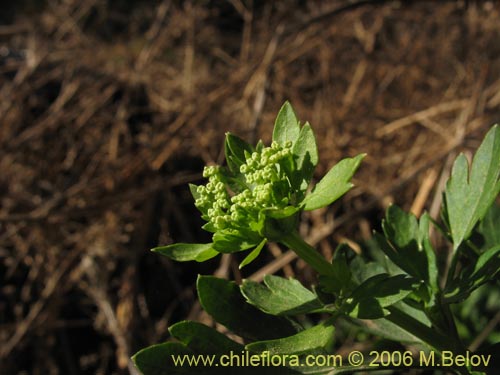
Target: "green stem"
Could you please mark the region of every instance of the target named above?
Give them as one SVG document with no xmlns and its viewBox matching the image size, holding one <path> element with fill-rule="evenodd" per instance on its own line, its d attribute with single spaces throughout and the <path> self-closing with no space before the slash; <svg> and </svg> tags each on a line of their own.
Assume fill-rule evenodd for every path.
<svg viewBox="0 0 500 375">
<path fill-rule="evenodd" d="M 468 245 L 470 249 L 472 249 L 476 256 L 479 257 L 481 254 L 481 250 L 469 239 L 470 240 L 466 240 L 466 244 Z"/>
<path fill-rule="evenodd" d="M 391 312 L 385 318 L 413 335 L 429 345 L 433 348 L 439 351 L 456 349 L 454 344 L 448 337 L 439 334 L 432 328 L 420 322 L 411 316 L 394 306 L 390 306 L 386 308 Z"/>
<path fill-rule="evenodd" d="M 452 258 L 450 263 L 447 269 L 446 270 L 446 281 L 444 287 L 445 290 L 452 282 L 455 275 L 456 269 L 458 262 L 458 257 L 459 253 L 455 251 L 452 255 Z"/>
<path fill-rule="evenodd" d="M 462 346 L 460 341 L 438 333 L 436 330 L 423 324 L 404 312 L 394 306 L 386 307 L 390 312 L 386 319 L 407 331 L 417 337 L 437 351 L 441 352 L 445 350 L 449 350 L 456 354 L 461 354 L 465 352 L 465 350 Z M 465 367 L 455 366 L 451 368 L 459 374 L 467 375 L 470 373 Z"/>
<path fill-rule="evenodd" d="M 463 346 L 459 336 L 455 320 L 449 305 L 444 299 L 441 293 L 438 297 L 438 302 L 443 316 L 446 324 L 446 330 L 448 334 L 456 344 L 456 348 L 455 349 L 461 352 L 465 352 L 465 348 Z"/>
<path fill-rule="evenodd" d="M 385 318 L 417 337 L 437 351 L 440 352 L 447 350 L 451 351 L 456 354 L 461 354 L 465 352 L 460 340 L 440 334 L 434 329 L 425 325 L 394 306 L 387 307 L 391 314 Z M 452 369 L 461 374 L 468 375 L 469 371 L 465 367 L 456 366 Z"/>
<path fill-rule="evenodd" d="M 290 233 L 282 234 L 284 235 L 280 238 L 280 242 L 291 249 L 302 259 L 321 275 L 333 275 L 333 268 L 331 264 L 322 256 L 318 253 L 316 249 L 304 241 L 297 232 L 291 231 Z"/>
</svg>

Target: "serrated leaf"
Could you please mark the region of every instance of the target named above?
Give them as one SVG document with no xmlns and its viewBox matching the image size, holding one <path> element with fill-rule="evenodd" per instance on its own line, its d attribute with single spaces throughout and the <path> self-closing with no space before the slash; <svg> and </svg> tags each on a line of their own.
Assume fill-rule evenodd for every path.
<svg viewBox="0 0 500 375">
<path fill-rule="evenodd" d="M 190 349 L 197 353 L 204 354 L 226 354 L 232 351 L 238 353 L 242 351 L 244 347 L 212 328 L 200 323 L 191 321 L 181 321 L 169 327 L 170 334 L 184 344 Z"/>
<path fill-rule="evenodd" d="M 307 195 L 303 201 L 305 210 L 312 210 L 326 206 L 338 199 L 353 187 L 353 185 L 350 181 L 353 175 L 358 168 L 362 160 L 366 154 L 361 154 L 353 158 L 347 158 L 342 160 L 331 169 L 318 183 L 314 188 L 311 193 Z"/>
<path fill-rule="evenodd" d="M 463 241 L 468 238 L 477 222 L 484 217 L 487 211 L 500 191 L 500 131 L 496 124 L 487 134 L 475 155 L 469 172 L 469 166 L 466 158 L 462 153 L 455 161 L 450 178 L 446 187 L 445 194 L 447 217 L 450 227 L 454 252 Z"/>
<path fill-rule="evenodd" d="M 257 258 L 267 241 L 266 239 L 263 239 L 260 244 L 247 255 L 239 265 L 239 269 L 243 269 L 242 268 L 250 263 Z"/>
<path fill-rule="evenodd" d="M 202 262 L 212 258 L 220 254 L 215 250 L 213 248 L 213 243 L 203 244 L 177 243 L 166 246 L 157 247 L 152 249 L 151 251 L 155 252 L 168 257 L 176 261 L 195 261 Z"/>
<path fill-rule="evenodd" d="M 403 299 L 416 289 L 419 284 L 416 280 L 405 275 L 390 276 L 386 274 L 380 274 L 370 278 L 359 285 L 345 302 L 341 309 L 353 317 L 363 319 L 377 319 L 385 316 L 389 313 L 385 308 L 394 304 Z"/>
<path fill-rule="evenodd" d="M 299 136 L 300 131 L 300 127 L 299 122 L 296 116 L 290 103 L 287 100 L 281 108 L 275 121 L 275 123 L 272 136 L 272 140 L 276 142 L 282 146 L 286 144 L 288 141 L 295 142 Z"/>
<path fill-rule="evenodd" d="M 333 342 L 334 334 L 334 326 L 326 322 L 300 332 L 292 336 L 273 340 L 263 341 L 253 343 L 246 345 L 246 349 L 253 352 L 261 352 L 268 351 L 271 355 L 276 354 L 300 354 L 315 351 L 329 351 Z"/>
<path fill-rule="evenodd" d="M 323 307 L 323 304 L 320 302 L 315 294 L 300 284 L 300 282 L 294 279 L 286 279 L 278 276 L 266 275 L 264 278 L 264 285 L 246 279 L 241 286 L 241 291 L 248 302 L 263 311 L 269 314 L 287 316 L 308 313 L 314 311 Z"/>
<path fill-rule="evenodd" d="M 209 314 L 219 323 L 241 336 L 250 340 L 264 340 L 277 338 L 291 335 L 297 332 L 294 327 L 290 322 L 284 318 L 266 314 L 246 302 L 240 291 L 240 288 L 233 282 L 210 276 L 199 276 L 197 282 L 197 288 L 200 302 L 205 311 Z"/>
</svg>

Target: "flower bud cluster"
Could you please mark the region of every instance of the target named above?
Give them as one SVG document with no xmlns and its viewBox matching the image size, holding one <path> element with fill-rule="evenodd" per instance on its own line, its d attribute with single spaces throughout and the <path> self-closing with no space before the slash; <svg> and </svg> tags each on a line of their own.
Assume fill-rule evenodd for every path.
<svg viewBox="0 0 500 375">
<path fill-rule="evenodd" d="M 257 221 L 259 211 L 264 208 L 283 208 L 288 202 L 288 196 L 281 196 L 276 192 L 283 190 L 275 188 L 277 184 L 287 184 L 287 177 L 284 172 L 283 163 L 284 159 L 292 160 L 290 156 L 292 154 L 290 141 L 283 147 L 274 141 L 271 146 L 247 155 L 245 162 L 240 167 L 241 176 L 237 177 L 246 188 L 237 194 L 231 196 L 225 185 L 223 174 L 220 166 L 206 166 L 202 175 L 208 179 L 208 184 L 197 187 L 198 198 L 195 203 L 198 208 L 205 213 L 210 223 L 218 230 L 229 228 L 247 227 L 250 221 Z"/>
<path fill-rule="evenodd" d="M 224 184 L 219 166 L 206 166 L 203 172 L 203 176 L 208 179 L 208 183 L 197 187 L 198 198 L 196 199 L 195 204 L 199 209 L 205 212 L 208 217 L 208 219 L 216 228 L 220 229 L 226 225 L 226 221 L 229 219 L 226 213 L 230 206 L 229 195 Z"/>
</svg>

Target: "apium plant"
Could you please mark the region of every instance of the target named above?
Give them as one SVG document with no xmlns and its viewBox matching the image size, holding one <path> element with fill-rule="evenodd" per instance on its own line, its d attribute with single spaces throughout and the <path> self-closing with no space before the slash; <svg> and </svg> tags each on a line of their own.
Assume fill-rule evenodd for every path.
<svg viewBox="0 0 500 375">
<path fill-rule="evenodd" d="M 346 245 L 339 245 L 330 261 L 302 239 L 297 230 L 301 213 L 330 205 L 354 187 L 350 181 L 365 154 L 340 161 L 311 189 L 313 174 L 318 158 L 315 136 L 309 124 L 300 124 L 290 104 L 286 102 L 277 116 L 270 147 L 260 142 L 254 147 L 235 135 L 227 133 L 225 141 L 226 166 L 206 166 L 202 175 L 209 181 L 204 185 L 189 185 L 195 204 L 206 223 L 202 228 L 212 234 L 212 242 L 205 244 L 177 243 L 152 250 L 177 261 L 205 261 L 221 253 L 248 252 L 239 267 L 247 265 L 257 257 L 269 240 L 291 249 L 318 273 L 317 284 L 310 290 L 296 280 L 267 275 L 262 283 L 246 280 L 241 284 L 211 276 L 199 276 L 196 282 L 200 304 L 214 320 L 242 338 L 243 343 L 235 341 L 208 326 L 190 321 L 182 321 L 168 328 L 171 336 L 177 339 L 143 349 L 132 358 L 143 375 L 176 374 L 264 373 L 275 374 L 337 374 L 356 371 L 374 371 L 432 367 L 460 374 L 486 374 L 493 360 L 485 354 L 468 352 L 467 344 L 457 328 L 457 305 L 469 298 L 475 290 L 488 283 L 498 295 L 500 260 L 500 209 L 495 202 L 500 190 L 500 131 L 496 125 L 490 130 L 476 153 L 470 166 L 464 154 L 456 159 L 444 193 L 440 221 L 435 221 L 426 212 L 419 218 L 393 205 L 388 208 L 382 224 L 382 233 L 375 233 L 366 255 L 357 255 Z M 373 334 L 396 342 L 403 348 L 414 348 L 385 362 L 375 350 L 362 361 L 341 360 L 332 365 L 305 365 L 304 360 L 308 354 L 333 354 L 335 327 L 347 323 Z M 220 356 L 231 352 L 290 356 L 280 367 L 242 367 L 230 369 L 201 363 L 181 366 L 172 359 L 176 356 L 201 354 Z M 431 228 L 449 244 L 449 258 L 443 262 L 430 239 Z M 480 361 L 444 360 L 467 358 L 475 354 Z"/>
</svg>

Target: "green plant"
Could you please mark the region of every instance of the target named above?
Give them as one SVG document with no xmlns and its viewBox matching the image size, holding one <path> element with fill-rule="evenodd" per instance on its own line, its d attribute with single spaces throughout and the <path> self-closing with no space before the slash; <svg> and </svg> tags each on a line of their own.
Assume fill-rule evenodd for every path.
<svg viewBox="0 0 500 375">
<path fill-rule="evenodd" d="M 468 360 L 467 338 L 459 335 L 456 320 L 461 310 L 451 305 L 460 306 L 479 287 L 488 283 L 497 289 L 500 266 L 500 209 L 494 202 L 500 190 L 500 132 L 496 125 L 489 131 L 469 167 L 464 154 L 457 158 L 444 193 L 441 222 L 437 222 L 425 213 L 419 219 L 395 206 L 389 207 L 382 223 L 382 233 L 375 233 L 368 246 L 370 257 L 356 255 L 346 244 L 338 247 L 330 263 L 298 235 L 297 226 L 301 212 L 327 206 L 341 197 L 353 186 L 350 180 L 365 155 L 341 160 L 309 191 L 318 156 L 314 134 L 309 124 L 300 125 L 289 103 L 285 103 L 276 118 L 272 146 L 266 147 L 260 142 L 254 147 L 232 134 L 227 134 L 225 144 L 226 166 L 209 166 L 204 169 L 207 185 L 190 186 L 195 203 L 206 223 L 203 228 L 212 234 L 212 242 L 207 244 L 173 244 L 152 250 L 178 261 L 204 261 L 223 253 L 249 251 L 239 267 L 245 266 L 259 255 L 267 241 L 277 242 L 293 250 L 318 273 L 318 283 L 311 291 L 296 280 L 268 275 L 263 284 L 247 280 L 240 284 L 210 276 L 199 276 L 197 286 L 200 303 L 213 319 L 244 339 L 244 344 L 231 340 L 214 329 L 198 323 L 185 321 L 173 325 L 168 331 L 179 341 L 171 341 L 144 349 L 133 357 L 136 366 L 146 375 L 191 373 L 200 374 L 219 374 L 228 369 L 206 362 L 181 366 L 175 361 L 185 355 L 205 355 L 216 358 L 231 352 L 255 356 L 263 360 L 269 355 L 279 355 L 284 359 L 280 366 L 252 365 L 240 366 L 237 373 L 332 374 L 356 371 L 441 366 L 456 373 L 467 374 L 486 372 L 492 356 L 474 353 L 482 362 Z M 378 336 L 419 349 L 418 353 L 406 351 L 389 353 L 388 361 L 377 351 L 372 351 L 362 362 L 332 356 L 339 361 L 333 364 L 309 364 L 310 355 L 333 355 L 335 327 L 345 321 Z M 451 261 L 442 266 L 430 238 L 431 226 L 449 243 Z"/>
</svg>

